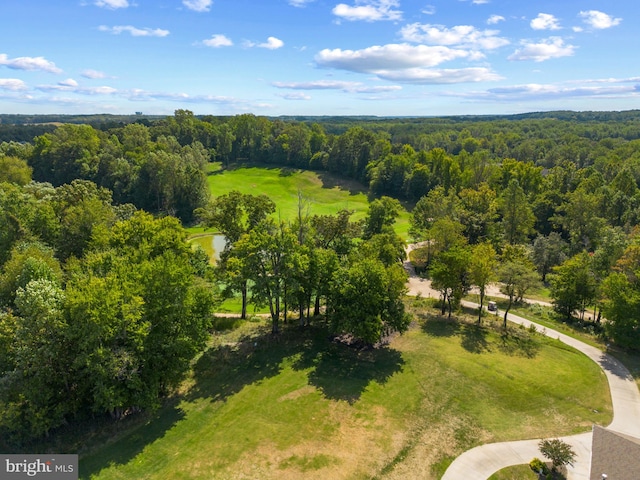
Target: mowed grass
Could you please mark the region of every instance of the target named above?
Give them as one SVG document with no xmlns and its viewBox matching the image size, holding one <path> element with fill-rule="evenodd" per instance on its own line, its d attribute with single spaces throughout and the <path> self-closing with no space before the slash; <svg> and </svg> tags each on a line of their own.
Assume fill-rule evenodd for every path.
<svg viewBox="0 0 640 480">
<path fill-rule="evenodd" d="M 369 202 L 366 188 L 358 182 L 346 179 L 324 172 L 317 172 L 275 167 L 271 168 L 251 166 L 244 166 L 228 169 L 217 169 L 214 164 L 209 172 L 208 181 L 211 194 L 215 197 L 237 190 L 243 193 L 257 195 L 264 194 L 271 198 L 276 204 L 275 218 L 279 218 L 285 221 L 292 221 L 297 217 L 299 200 L 298 191 L 302 195 L 305 213 L 311 215 L 323 215 L 334 214 L 343 209 L 354 210 L 353 221 L 365 218 Z M 396 230 L 401 237 L 408 239 L 409 213 L 404 209 L 396 224 Z"/>
<path fill-rule="evenodd" d="M 132 418 L 110 442 L 81 454 L 81 478 L 116 479 L 233 479 L 238 478 L 283 479 L 438 478 L 453 457 L 476 444 L 512 439 L 548 437 L 586 431 L 595 423 L 605 425 L 612 419 L 606 379 L 595 364 L 582 355 L 550 339 L 516 330 L 507 338 L 487 328 L 443 320 L 418 301 L 412 303 L 418 319 L 407 333 L 393 339 L 388 347 L 363 351 L 332 342 L 321 322 L 305 331 L 288 325 L 277 339 L 267 334 L 267 325 L 247 322 L 238 329 L 214 336 L 209 350 L 198 360 L 178 399 L 143 422 Z"/>
</svg>

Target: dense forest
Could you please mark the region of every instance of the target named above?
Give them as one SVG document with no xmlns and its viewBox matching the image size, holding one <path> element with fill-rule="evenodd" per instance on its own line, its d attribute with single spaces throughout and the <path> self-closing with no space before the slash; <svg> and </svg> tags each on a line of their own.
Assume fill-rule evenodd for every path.
<svg viewBox="0 0 640 480">
<path fill-rule="evenodd" d="M 403 331 L 410 322 L 404 312 L 404 241 L 422 242 L 411 258 L 441 293 L 442 314 L 450 314 L 471 287 L 479 288 L 482 303 L 486 286 L 497 281 L 512 304 L 542 282 L 549 286 L 557 313 L 568 320 L 586 322 L 623 348 L 640 348 L 640 189 L 640 112 L 557 112 L 514 116 L 425 118 L 328 117 L 267 118 L 247 114 L 230 117 L 198 116 L 180 109 L 172 117 L 60 117 L 0 116 L 0 433 L 16 442 L 43 435 L 66 422 L 97 414 L 120 415 L 153 406 L 179 383 L 194 356 L 205 347 L 214 309 L 223 295 L 241 294 L 245 316 L 247 297 L 269 308 L 274 335 L 289 312 L 297 311 L 301 327 L 323 311 L 335 334 L 346 334 L 372 345 L 392 331 Z M 243 163 L 325 171 L 359 181 L 368 188 L 371 202 L 365 221 L 353 223 L 347 210 L 324 216 L 307 216 L 302 197 L 297 218 L 275 221 L 270 198 L 234 193 L 211 199 L 206 175 L 212 161 L 226 168 Z M 204 252 L 190 248 L 184 227 L 198 224 L 213 227 L 227 238 L 227 246 L 214 270 Z M 411 210 L 411 239 L 399 239 L 392 227 L 402 207 Z"/>
</svg>

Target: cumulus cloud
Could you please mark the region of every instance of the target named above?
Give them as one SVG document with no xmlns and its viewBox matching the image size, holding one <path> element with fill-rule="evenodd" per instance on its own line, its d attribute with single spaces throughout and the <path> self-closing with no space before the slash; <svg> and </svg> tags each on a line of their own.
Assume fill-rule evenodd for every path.
<svg viewBox="0 0 640 480">
<path fill-rule="evenodd" d="M 89 79 L 99 79 L 106 78 L 106 74 L 103 72 L 91 69 L 87 69 L 81 72 L 81 76 L 82 76 Z"/>
<path fill-rule="evenodd" d="M 494 25 L 502 21 L 506 21 L 505 17 L 504 17 L 500 15 L 494 14 L 495 15 L 491 15 L 487 20 L 487 24 L 492 25 Z"/>
<path fill-rule="evenodd" d="M 233 44 L 232 40 L 227 37 L 223 34 L 215 34 L 209 39 L 203 40 L 202 43 L 206 46 L 214 48 L 218 48 L 223 47 L 232 46 Z"/>
<path fill-rule="evenodd" d="M 284 42 L 276 37 L 271 36 L 267 38 L 267 42 L 261 43 L 257 45 L 257 47 L 262 48 L 264 48 L 272 50 L 278 49 L 284 46 Z"/>
<path fill-rule="evenodd" d="M 381 70 L 403 69 L 417 67 L 432 67 L 447 61 L 469 57 L 472 53 L 461 49 L 454 49 L 443 46 L 411 45 L 406 44 L 389 44 L 381 46 L 374 46 L 359 50 L 325 49 L 316 54 L 315 60 L 320 66 L 345 70 L 362 73 L 375 73 Z"/>
<path fill-rule="evenodd" d="M 144 36 L 159 37 L 164 37 L 170 34 L 169 30 L 159 29 L 143 28 L 139 28 L 132 26 L 128 25 L 124 26 L 116 26 L 110 27 L 102 25 L 99 28 L 100 31 L 108 32 L 113 34 L 118 35 L 124 32 L 127 32 L 136 37 Z"/>
<path fill-rule="evenodd" d="M 71 78 L 58 82 L 58 85 L 70 87 L 76 87 L 78 86 L 78 82 Z"/>
<path fill-rule="evenodd" d="M 34 71 L 39 70 L 57 74 L 63 71 L 52 62 L 42 57 L 19 57 L 11 59 L 10 60 L 6 54 L 0 54 L 0 64 L 12 69 Z"/>
<path fill-rule="evenodd" d="M 508 57 L 509 60 L 521 61 L 530 60 L 540 62 L 555 58 L 570 56 L 574 55 L 576 47 L 572 45 L 567 44 L 559 37 L 552 37 L 539 43 L 522 42 L 522 48 L 516 50 L 513 54 Z"/>
<path fill-rule="evenodd" d="M 208 12 L 212 4 L 212 0 L 183 0 L 183 5 L 189 9 L 193 11 L 200 12 Z"/>
<path fill-rule="evenodd" d="M 0 78 L 0 89 L 4 90 L 13 91 L 19 91 L 28 89 L 25 82 L 19 79 L 5 78 Z"/>
<path fill-rule="evenodd" d="M 615 18 L 607 14 L 600 11 L 594 10 L 588 11 L 582 11 L 578 14 L 583 20 L 586 24 L 595 29 L 606 29 L 615 26 L 619 25 L 622 20 L 621 18 Z"/>
<path fill-rule="evenodd" d="M 416 43 L 423 43 L 431 45 L 458 46 L 483 50 L 492 50 L 509 44 L 508 40 L 497 36 L 499 32 L 495 30 L 487 30 L 481 31 L 472 26 L 466 25 L 455 26 L 449 29 L 441 25 L 436 25 L 415 23 L 407 25 L 401 29 L 400 34 L 404 40 Z"/>
<path fill-rule="evenodd" d="M 561 29 L 559 24 L 559 20 L 553 15 L 544 13 L 539 13 L 535 19 L 531 20 L 530 25 L 532 29 L 537 30 L 556 30 Z"/>
<path fill-rule="evenodd" d="M 399 0 L 356 0 L 356 4 L 352 6 L 342 3 L 335 6 L 332 11 L 334 15 L 342 19 L 350 21 L 365 21 L 369 22 L 389 20 L 393 21 L 402 19 L 402 11 L 396 9 L 400 4 Z"/>
<path fill-rule="evenodd" d="M 96 6 L 104 8 L 114 9 L 123 8 L 127 8 L 130 6 L 128 0 L 97 0 L 95 3 Z"/>
<path fill-rule="evenodd" d="M 375 75 L 379 78 L 395 82 L 422 84 L 442 84 L 468 82 L 493 81 L 502 78 L 487 68 L 436 69 L 432 68 L 445 62 L 460 59 L 477 59 L 477 52 L 440 46 L 397 44 L 390 44 L 382 46 L 375 46 L 360 50 L 325 49 L 318 53 L 315 58 L 319 66 Z"/>
</svg>

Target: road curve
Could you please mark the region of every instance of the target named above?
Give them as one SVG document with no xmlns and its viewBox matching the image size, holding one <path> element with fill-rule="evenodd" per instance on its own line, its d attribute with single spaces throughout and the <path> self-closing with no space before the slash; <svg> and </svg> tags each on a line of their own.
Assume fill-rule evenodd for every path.
<svg viewBox="0 0 640 480">
<path fill-rule="evenodd" d="M 607 427 L 614 431 L 640 438 L 640 393 L 637 385 L 629 371 L 616 359 L 598 349 L 566 335 L 515 315 L 511 314 L 507 318 L 512 322 L 527 327 L 534 325 L 538 331 L 559 340 L 583 353 L 601 367 L 608 380 L 613 405 L 613 422 Z M 533 457 L 541 457 L 538 447 L 539 439 L 524 440 L 489 444 L 479 446 L 465 452 L 455 459 L 445 473 L 441 480 L 485 480 L 499 470 L 509 466 L 529 463 Z M 592 439 L 592 431 L 561 438 L 572 446 L 577 455 L 573 467 L 568 467 L 567 480 L 589 480 Z M 431 289 L 430 282 L 417 276 L 409 260 L 403 263 L 409 275 L 408 287 L 410 295 L 437 297 L 440 293 Z M 479 305 L 470 302 L 463 302 L 466 306 L 477 307 Z M 406 249 L 407 255 L 416 245 L 408 245 Z"/>
<path fill-rule="evenodd" d="M 533 324 L 538 331 L 557 339 L 583 353 L 599 365 L 607 377 L 610 389 L 614 416 L 612 423 L 607 427 L 615 431 L 640 438 L 640 393 L 637 385 L 629 371 L 618 360 L 594 347 L 568 336 L 515 315 L 508 315 L 509 321 L 528 327 Z M 532 458 L 541 456 L 537 446 L 540 439 L 527 440 L 487 444 L 468 450 L 454 460 L 445 473 L 441 480 L 485 480 L 497 471 L 508 466 L 529 463 Z M 567 480 L 588 480 L 590 467 L 592 432 L 560 438 L 572 445 L 577 454 L 574 467 L 568 467 Z M 465 302 L 467 306 L 477 306 L 477 304 Z"/>
</svg>

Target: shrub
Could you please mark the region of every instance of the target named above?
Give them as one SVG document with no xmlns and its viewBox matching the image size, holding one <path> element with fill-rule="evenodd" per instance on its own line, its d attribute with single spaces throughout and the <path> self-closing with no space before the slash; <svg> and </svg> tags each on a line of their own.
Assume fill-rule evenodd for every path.
<svg viewBox="0 0 640 480">
<path fill-rule="evenodd" d="M 529 464 L 530 468 L 536 473 L 541 473 L 546 476 L 549 472 L 547 465 L 538 458 L 533 458 Z"/>
</svg>

